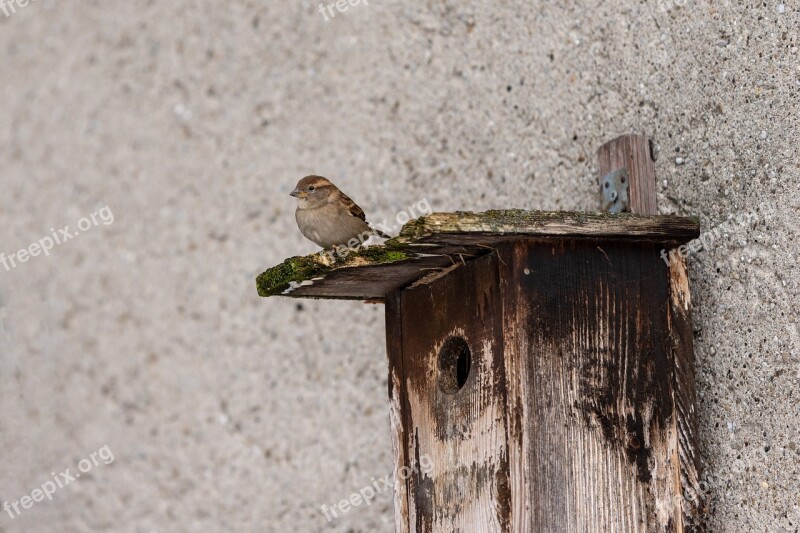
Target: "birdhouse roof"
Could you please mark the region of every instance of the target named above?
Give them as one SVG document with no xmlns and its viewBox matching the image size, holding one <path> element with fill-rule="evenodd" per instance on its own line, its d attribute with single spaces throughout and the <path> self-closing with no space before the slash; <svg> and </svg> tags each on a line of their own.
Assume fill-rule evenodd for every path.
<svg viewBox="0 0 800 533">
<path fill-rule="evenodd" d="M 291 297 L 348 299 L 382 301 L 386 295 L 397 289 L 443 276 L 471 260 L 491 252 L 502 243 L 520 240 L 543 241 L 565 241 L 582 240 L 651 243 L 663 244 L 668 250 L 698 237 L 700 229 L 698 219 L 668 215 L 648 216 L 625 213 L 620 214 L 513 210 L 477 212 L 436 213 L 413 220 L 404 225 L 399 236 L 379 246 L 362 247 L 355 250 L 344 250 L 341 255 L 328 251 L 288 259 L 257 276 L 257 288 L 260 296 L 282 295 Z"/>
</svg>

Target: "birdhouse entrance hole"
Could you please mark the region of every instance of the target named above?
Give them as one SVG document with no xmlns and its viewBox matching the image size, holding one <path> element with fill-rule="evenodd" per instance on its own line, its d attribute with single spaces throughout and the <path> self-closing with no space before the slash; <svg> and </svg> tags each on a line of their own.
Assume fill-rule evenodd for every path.
<svg viewBox="0 0 800 533">
<path fill-rule="evenodd" d="M 468 345 L 464 339 L 460 337 L 450 337 L 444 343 L 439 352 L 439 367 L 440 371 L 439 384 L 442 391 L 448 394 L 454 394 L 463 388 L 469 376 L 471 365 L 471 353 Z"/>
</svg>

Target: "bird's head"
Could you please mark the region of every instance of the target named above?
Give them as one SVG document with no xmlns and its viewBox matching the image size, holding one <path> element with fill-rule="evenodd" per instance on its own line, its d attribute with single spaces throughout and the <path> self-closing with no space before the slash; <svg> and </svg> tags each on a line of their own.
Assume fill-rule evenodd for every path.
<svg viewBox="0 0 800 533">
<path fill-rule="evenodd" d="M 290 196 L 297 197 L 300 208 L 311 208 L 319 206 L 327 202 L 329 197 L 336 189 L 334 185 L 327 179 L 321 176 L 312 176 L 303 177 L 297 184 L 295 188 L 290 194 Z"/>
</svg>

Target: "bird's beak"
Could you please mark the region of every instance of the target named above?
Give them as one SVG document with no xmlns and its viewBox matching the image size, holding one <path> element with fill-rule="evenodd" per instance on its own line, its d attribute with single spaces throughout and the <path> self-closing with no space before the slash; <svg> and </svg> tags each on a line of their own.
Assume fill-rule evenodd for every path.
<svg viewBox="0 0 800 533">
<path fill-rule="evenodd" d="M 290 194 L 290 196 L 298 198 L 304 198 L 308 194 L 307 193 L 301 190 L 296 188 Z"/>
</svg>

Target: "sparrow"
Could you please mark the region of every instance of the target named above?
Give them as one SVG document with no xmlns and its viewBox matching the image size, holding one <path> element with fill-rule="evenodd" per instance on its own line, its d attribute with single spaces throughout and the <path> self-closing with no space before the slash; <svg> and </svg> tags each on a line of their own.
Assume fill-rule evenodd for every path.
<svg viewBox="0 0 800 533">
<path fill-rule="evenodd" d="M 325 249 L 342 245 L 351 246 L 350 242 L 356 238 L 362 245 L 372 234 L 384 238 L 390 238 L 386 234 L 368 225 L 364 211 L 327 179 L 321 176 L 311 175 L 301 179 L 289 195 L 298 199 L 295 215 L 296 221 L 301 232 L 306 238 Z"/>
</svg>

